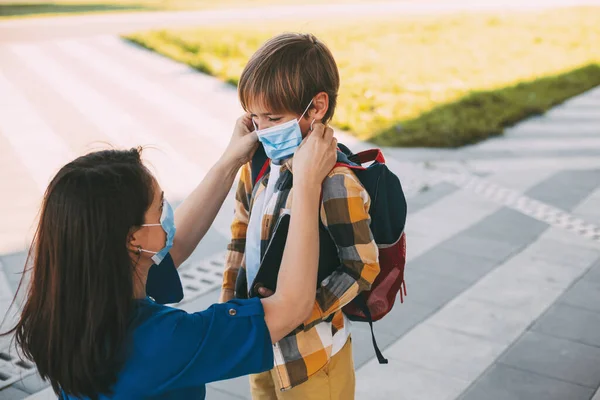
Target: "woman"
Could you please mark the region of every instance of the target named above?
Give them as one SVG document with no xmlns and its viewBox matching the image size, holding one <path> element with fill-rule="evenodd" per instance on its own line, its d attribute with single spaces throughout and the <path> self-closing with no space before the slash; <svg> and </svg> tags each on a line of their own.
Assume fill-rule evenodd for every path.
<svg viewBox="0 0 600 400">
<path fill-rule="evenodd" d="M 27 299 L 20 319 L 13 331 L 25 355 L 36 363 L 41 376 L 50 381 L 54 390 L 65 398 L 116 399 L 203 399 L 207 382 L 270 370 L 273 366 L 272 345 L 289 333 L 309 315 L 315 296 L 318 256 L 318 209 L 321 183 L 334 164 L 336 143 L 330 128 L 318 125 L 295 155 L 294 172 L 295 198 L 288 237 L 275 294 L 267 299 L 253 299 L 214 305 L 207 310 L 191 314 L 156 303 L 145 294 L 149 268 L 169 255 L 177 266 L 186 259 L 210 226 L 230 188 L 237 171 L 251 156 L 256 146 L 256 135 L 250 132 L 250 118 L 245 116 L 238 120 L 230 145 L 218 163 L 174 215 L 158 183 L 142 164 L 139 151 L 101 151 L 78 158 L 61 169 L 49 185 L 44 198 L 39 224 L 32 247 L 33 275 Z"/>
</svg>

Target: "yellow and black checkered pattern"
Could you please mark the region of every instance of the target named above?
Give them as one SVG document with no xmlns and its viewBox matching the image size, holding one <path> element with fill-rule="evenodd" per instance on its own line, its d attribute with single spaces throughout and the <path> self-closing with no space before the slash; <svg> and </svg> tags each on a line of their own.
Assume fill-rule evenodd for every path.
<svg viewBox="0 0 600 400">
<path fill-rule="evenodd" d="M 367 192 L 352 171 L 348 167 L 338 166 L 328 176 L 323 183 L 323 198 L 320 213 L 321 219 L 336 245 L 341 263 L 330 277 L 325 279 L 318 290 L 312 313 L 303 326 L 274 346 L 276 369 L 282 389 L 288 389 L 306 381 L 324 367 L 330 361 L 334 336 L 344 328 L 343 307 L 355 298 L 358 293 L 369 289 L 380 271 L 378 260 L 378 249 L 370 229 L 370 199 Z M 236 194 L 235 216 L 231 228 L 232 235 L 224 274 L 223 289 L 234 290 L 239 268 L 244 268 L 244 257 L 246 234 L 253 201 L 266 187 L 269 177 L 268 173 L 253 188 L 250 165 L 245 165 L 242 171 Z M 284 212 L 289 212 L 293 200 L 292 175 L 292 159 L 282 167 L 280 176 L 275 188 L 276 203 L 269 214 L 263 216 L 261 238 L 261 249 L 263 256 L 278 219 Z"/>
</svg>

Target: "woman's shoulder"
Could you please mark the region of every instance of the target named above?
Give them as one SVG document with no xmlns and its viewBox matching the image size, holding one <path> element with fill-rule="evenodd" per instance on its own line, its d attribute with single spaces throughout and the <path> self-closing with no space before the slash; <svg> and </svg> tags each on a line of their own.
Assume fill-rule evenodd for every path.
<svg viewBox="0 0 600 400">
<path fill-rule="evenodd" d="M 215 304 L 205 310 L 193 313 L 167 306 L 154 303 L 148 300 L 141 303 L 138 313 L 138 322 L 133 333 L 132 353 L 134 364 L 160 363 L 173 366 L 177 368 L 186 363 L 190 354 L 199 350 L 207 351 L 215 345 L 219 346 L 226 337 L 231 346 L 237 341 L 247 342 L 253 326 L 268 335 L 261 301 L 257 298 L 248 300 L 236 300 L 222 304 Z"/>
<path fill-rule="evenodd" d="M 173 307 L 157 303 L 153 298 L 148 296 L 144 299 L 136 300 L 134 311 L 134 322 L 136 326 L 146 322 L 146 320 L 175 315 L 185 311 L 183 311 Z"/>
<path fill-rule="evenodd" d="M 214 304 L 204 310 L 192 313 L 173 307 L 156 303 L 150 298 L 146 298 L 138 301 L 134 323 L 134 328 L 138 331 L 143 331 L 150 330 L 153 334 L 164 329 L 172 333 L 175 328 L 195 327 L 195 330 L 202 329 L 204 324 L 213 324 L 221 320 L 229 321 L 235 317 L 251 317 L 256 316 L 261 317 L 265 316 L 261 301 L 257 298 L 245 300 L 233 300 L 227 303 L 219 304 Z M 147 331 L 142 333 L 147 336 Z"/>
</svg>

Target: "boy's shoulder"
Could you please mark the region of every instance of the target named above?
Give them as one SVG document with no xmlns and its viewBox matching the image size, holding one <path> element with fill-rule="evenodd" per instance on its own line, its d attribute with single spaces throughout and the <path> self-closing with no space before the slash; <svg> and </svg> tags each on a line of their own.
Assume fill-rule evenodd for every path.
<svg viewBox="0 0 600 400">
<path fill-rule="evenodd" d="M 341 165 L 336 165 L 323 182 L 323 192 L 334 192 L 339 194 L 344 192 L 350 194 L 352 192 L 366 192 L 366 190 L 353 170 L 347 166 Z"/>
<path fill-rule="evenodd" d="M 351 168 L 345 165 L 337 164 L 326 177 L 326 181 L 337 177 L 337 180 L 339 180 L 339 177 L 344 177 L 360 183 L 360 181 L 354 172 Z"/>
</svg>

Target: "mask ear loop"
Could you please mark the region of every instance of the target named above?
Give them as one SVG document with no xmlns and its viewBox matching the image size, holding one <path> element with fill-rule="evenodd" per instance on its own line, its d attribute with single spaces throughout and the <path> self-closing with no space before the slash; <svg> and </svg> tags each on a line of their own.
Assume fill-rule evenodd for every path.
<svg viewBox="0 0 600 400">
<path fill-rule="evenodd" d="M 311 121 L 310 129 L 311 133 L 313 130 L 313 126 L 316 120 L 317 119 L 313 119 L 312 123 Z"/>
<path fill-rule="evenodd" d="M 313 100 L 312 98 L 310 102 L 298 120 L 299 121 L 301 120 L 309 109 L 312 104 Z"/>
</svg>

